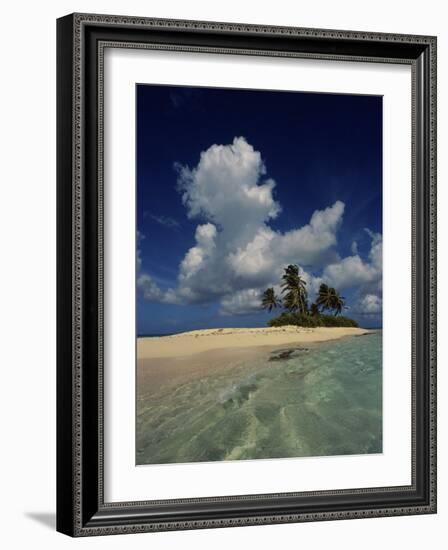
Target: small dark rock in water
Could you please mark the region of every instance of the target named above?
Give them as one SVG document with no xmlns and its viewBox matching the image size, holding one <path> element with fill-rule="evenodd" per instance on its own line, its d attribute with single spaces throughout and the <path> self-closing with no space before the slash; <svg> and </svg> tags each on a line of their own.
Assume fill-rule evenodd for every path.
<svg viewBox="0 0 448 550">
<path fill-rule="evenodd" d="M 278 352 L 276 355 L 272 355 L 269 359 L 269 361 L 278 361 L 285 360 L 289 359 L 297 353 L 302 352 L 307 352 L 309 348 L 294 348 L 290 349 L 284 350 Z"/>
</svg>

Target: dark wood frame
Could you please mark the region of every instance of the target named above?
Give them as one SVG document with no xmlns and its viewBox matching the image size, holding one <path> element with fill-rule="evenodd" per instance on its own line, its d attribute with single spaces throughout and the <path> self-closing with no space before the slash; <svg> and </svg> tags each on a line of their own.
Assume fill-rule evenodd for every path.
<svg viewBox="0 0 448 550">
<path fill-rule="evenodd" d="M 436 37 L 431 37 L 189 21 L 167 20 L 83 14 L 73 14 L 57 21 L 57 141 L 58 310 L 57 391 L 57 530 L 72 536 L 77 536 L 274 523 L 432 513 L 436 512 L 436 279 L 436 194 Z M 413 128 L 412 167 L 413 209 L 412 306 L 412 415 L 412 482 L 411 486 L 277 494 L 161 501 L 104 503 L 102 474 L 103 292 L 102 77 L 102 57 L 105 46 L 244 54 L 406 64 L 412 66 L 412 120 Z"/>
</svg>

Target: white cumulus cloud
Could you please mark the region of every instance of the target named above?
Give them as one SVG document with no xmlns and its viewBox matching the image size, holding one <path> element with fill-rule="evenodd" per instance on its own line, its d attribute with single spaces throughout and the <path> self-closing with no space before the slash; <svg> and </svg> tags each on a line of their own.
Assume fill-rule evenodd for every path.
<svg viewBox="0 0 448 550">
<path fill-rule="evenodd" d="M 177 165 L 179 175 L 178 184 L 190 219 L 201 215 L 208 220 L 220 226 L 228 233 L 227 237 L 242 239 L 240 231 L 243 230 L 254 233 L 261 223 L 278 215 L 281 206 L 272 198 L 275 182 L 271 179 L 261 180 L 267 171 L 260 155 L 243 137 L 235 138 L 231 145 L 213 145 L 201 154 L 199 164 L 194 168 Z M 239 220 L 238 227 L 235 227 L 235 220 Z"/>
<path fill-rule="evenodd" d="M 382 300 L 379 296 L 372 294 L 367 294 L 361 298 L 356 305 L 354 309 L 356 313 L 365 314 L 377 314 L 381 313 L 382 309 Z"/>
<path fill-rule="evenodd" d="M 163 297 L 163 293 L 151 276 L 145 273 L 143 273 L 137 277 L 137 287 L 142 291 L 144 298 L 150 301 L 161 301 Z"/>
<path fill-rule="evenodd" d="M 248 288 L 250 289 L 241 290 L 231 295 L 223 297 L 221 301 L 221 308 L 220 310 L 222 315 L 242 315 L 256 312 L 261 310 L 261 291 L 258 289 Z"/>
<path fill-rule="evenodd" d="M 222 314 L 249 313 L 260 309 L 260 294 L 267 287 L 277 284 L 286 265 L 296 262 L 301 268 L 310 294 L 316 293 L 320 283 L 326 279 L 339 289 L 355 285 L 364 285 L 367 292 L 369 285 L 376 285 L 381 277 L 381 236 L 371 234 L 372 244 L 368 261 L 363 261 L 358 254 L 342 259 L 336 253 L 337 233 L 343 219 L 345 204 L 339 201 L 313 213 L 308 223 L 285 232 L 274 230 L 269 223 L 281 214 L 281 206 L 275 198 L 276 181 L 266 177 L 266 168 L 260 153 L 242 137 L 235 137 L 232 143 L 227 145 L 213 145 L 201 153 L 198 164 L 194 167 L 176 165 L 178 176 L 178 187 L 189 218 L 198 220 L 194 243 L 180 262 L 176 287 L 162 290 L 148 274 L 140 273 L 138 285 L 145 298 L 151 301 L 182 304 L 219 302 Z M 323 268 L 321 278 L 312 274 Z"/>
<path fill-rule="evenodd" d="M 367 229 L 366 230 L 371 239 L 371 246 L 367 260 L 362 259 L 358 253 L 344 258 L 334 263 L 327 265 L 323 271 L 322 278 L 326 280 L 331 285 L 341 289 L 357 286 L 368 288 L 381 288 L 382 274 L 382 236 Z"/>
<path fill-rule="evenodd" d="M 367 259 L 362 259 L 356 246 L 356 253 L 351 256 L 346 257 L 336 262 L 325 267 L 322 274 L 322 279 L 329 284 L 341 290 L 349 288 L 355 288 L 356 292 L 357 300 L 352 310 L 354 313 L 362 315 L 379 315 L 382 311 L 382 235 L 371 231 L 366 228 L 365 230 L 371 240 L 371 244 Z"/>
</svg>

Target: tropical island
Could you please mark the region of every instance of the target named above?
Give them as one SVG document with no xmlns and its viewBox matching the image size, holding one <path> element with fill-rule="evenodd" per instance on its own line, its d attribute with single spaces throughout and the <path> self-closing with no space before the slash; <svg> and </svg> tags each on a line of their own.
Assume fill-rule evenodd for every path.
<svg viewBox="0 0 448 550">
<path fill-rule="evenodd" d="M 214 350 L 213 360 L 218 362 L 238 349 L 245 348 L 257 354 L 257 349 L 269 347 L 273 349 L 279 346 L 309 344 L 339 339 L 347 336 L 368 334 L 368 330 L 360 328 L 355 320 L 342 315 L 342 310 L 347 309 L 345 298 L 334 288 L 322 283 L 319 288 L 315 301 L 309 305 L 307 286 L 298 266 L 293 264 L 285 266 L 279 291 L 283 296 L 278 296 L 274 287 L 267 288 L 260 297 L 260 308 L 270 312 L 280 307 L 285 310 L 280 315 L 269 320 L 266 328 L 220 328 L 195 330 L 171 335 L 156 337 L 139 337 L 137 343 L 139 363 L 143 369 L 148 366 L 147 360 L 189 357 Z M 208 364 L 211 358 L 205 354 L 199 361 Z"/>
<path fill-rule="evenodd" d="M 383 99 L 379 96 L 137 84 L 136 89 L 136 304 L 135 465 L 373 454 L 382 452 L 382 330 L 361 329 L 382 325 Z"/>
<path fill-rule="evenodd" d="M 273 286 L 267 288 L 261 296 L 260 308 L 270 311 L 281 307 L 285 310 L 280 315 L 269 320 L 267 324 L 269 328 L 221 328 L 196 330 L 162 337 L 139 338 L 137 345 L 140 364 L 144 366 L 146 360 L 157 358 L 181 358 L 214 350 L 214 360 L 227 356 L 229 351 L 244 348 L 257 352 L 255 348 L 274 347 L 295 344 L 308 344 L 340 339 L 347 336 L 367 334 L 367 330 L 360 328 L 354 320 L 342 315 L 342 311 L 347 308 L 344 297 L 334 288 L 322 283 L 319 288 L 315 302 L 309 304 L 306 282 L 300 273 L 300 268 L 292 263 L 284 269 L 280 291 L 283 297 L 279 297 Z M 203 356 L 203 361 L 207 364 L 211 357 Z"/>
<path fill-rule="evenodd" d="M 267 327 L 202 329 L 159 337 L 140 337 L 137 341 L 137 419 L 136 460 L 138 464 L 228 460 L 296 456 L 311 456 L 381 452 L 381 421 L 379 373 L 381 353 L 380 336 L 374 332 L 360 328 L 355 321 L 342 315 L 346 300 L 335 288 L 320 284 L 315 301 L 309 305 L 306 283 L 297 265 L 288 265 L 284 270 L 279 292 L 269 286 L 260 297 L 260 308 L 270 312 L 281 307 L 285 311 L 269 321 Z M 348 415 L 362 425 L 362 429 L 346 429 L 347 403 L 356 414 Z M 355 385 L 360 375 L 363 381 L 361 390 Z M 371 338 L 346 338 L 371 334 Z"/>
<path fill-rule="evenodd" d="M 316 300 L 309 306 L 307 284 L 301 275 L 299 266 L 291 264 L 285 268 L 280 287 L 283 298 L 279 297 L 273 287 L 267 288 L 261 296 L 261 307 L 269 311 L 282 306 L 285 310 L 279 316 L 269 320 L 267 325 L 272 327 L 289 326 L 289 325 L 314 328 L 315 327 L 359 327 L 358 323 L 354 320 L 341 315 L 343 309 L 347 309 L 344 297 L 334 288 L 324 283 L 320 284 Z M 326 314 L 326 312 L 334 314 Z"/>
</svg>

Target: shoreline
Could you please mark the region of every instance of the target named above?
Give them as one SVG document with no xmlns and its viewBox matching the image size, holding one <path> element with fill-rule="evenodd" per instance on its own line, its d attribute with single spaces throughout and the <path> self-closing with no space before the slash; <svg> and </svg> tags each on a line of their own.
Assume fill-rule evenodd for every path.
<svg viewBox="0 0 448 550">
<path fill-rule="evenodd" d="M 240 328 L 204 329 L 165 336 L 153 337 L 137 337 L 137 356 L 138 360 L 187 357 L 206 352 L 225 349 L 274 347 L 288 345 L 304 345 L 340 339 L 349 336 L 357 336 L 369 334 L 373 331 L 367 329 L 348 327 L 321 327 L 311 328 L 292 326 L 280 327 Z"/>
</svg>

